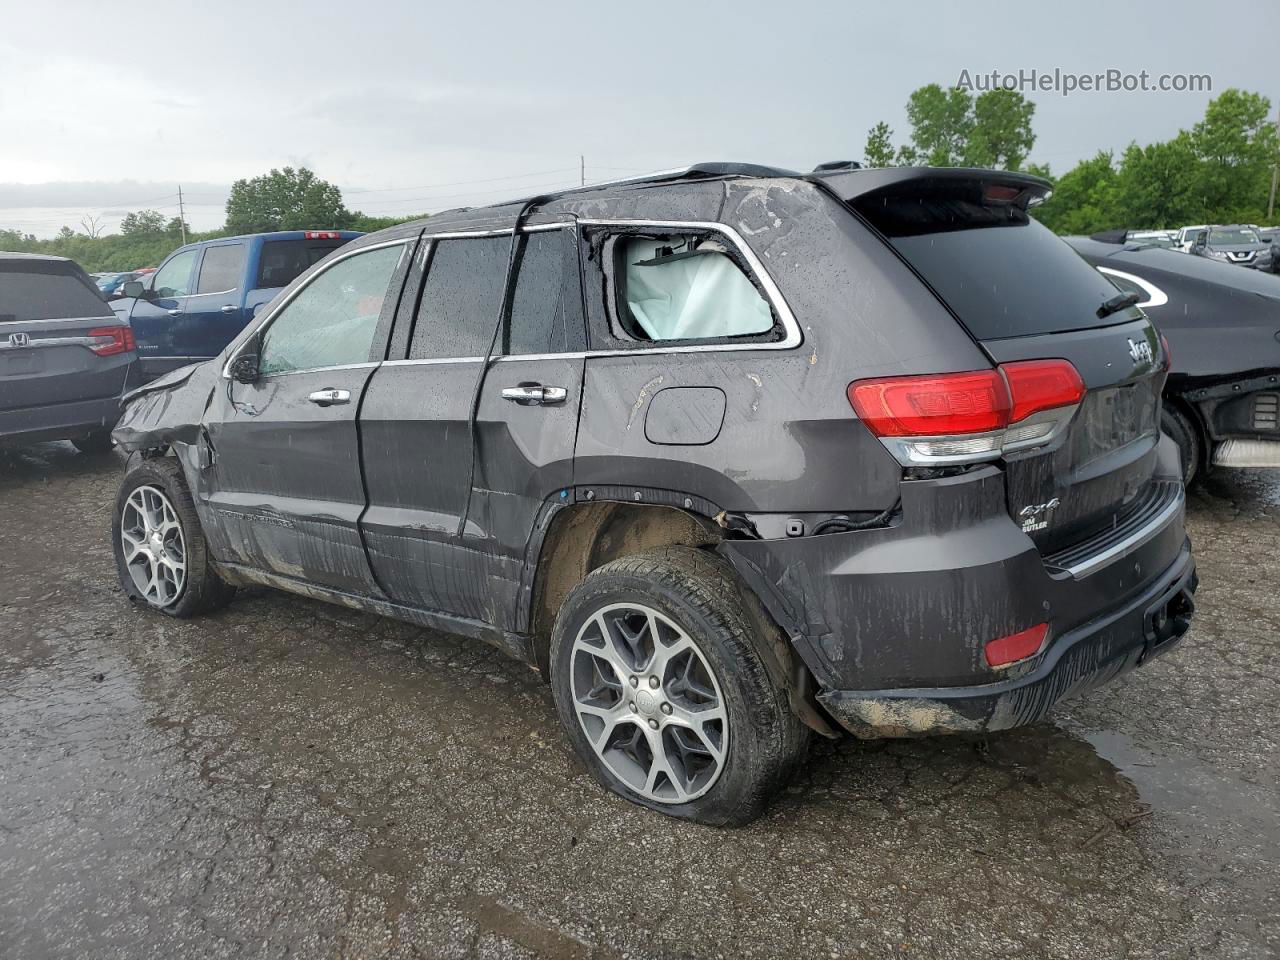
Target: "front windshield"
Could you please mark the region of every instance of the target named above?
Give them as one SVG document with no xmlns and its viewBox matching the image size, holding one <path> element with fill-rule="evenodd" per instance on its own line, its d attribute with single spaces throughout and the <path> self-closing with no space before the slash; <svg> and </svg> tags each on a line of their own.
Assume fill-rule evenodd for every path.
<svg viewBox="0 0 1280 960">
<path fill-rule="evenodd" d="M 1254 230 L 1247 228 L 1215 228 L 1210 231 L 1209 244 L 1244 244 L 1260 242 L 1258 234 Z"/>
</svg>

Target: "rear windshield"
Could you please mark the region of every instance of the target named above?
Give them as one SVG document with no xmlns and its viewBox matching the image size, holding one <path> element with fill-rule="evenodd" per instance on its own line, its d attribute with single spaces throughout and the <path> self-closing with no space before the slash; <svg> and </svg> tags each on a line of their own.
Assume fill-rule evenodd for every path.
<svg viewBox="0 0 1280 960">
<path fill-rule="evenodd" d="M 1000 196 L 1008 191 L 977 180 L 923 180 L 904 183 L 854 199 L 853 206 L 884 235 L 945 301 L 977 340 L 986 340 L 1052 333 L 1125 322 L 1136 316 L 1132 310 L 1122 310 L 1102 320 L 1097 315 L 1100 305 L 1116 295 L 1116 288 L 1053 233 L 1030 217 L 1022 202 Z"/>
<path fill-rule="evenodd" d="M 299 239 L 263 242 L 255 288 L 277 288 L 286 286 L 309 267 L 348 241 L 344 239 L 328 240 Z"/>
<path fill-rule="evenodd" d="M 100 318 L 112 316 L 112 312 L 88 277 L 69 264 L 55 261 L 39 261 L 0 258 L 0 322 L 79 318 Z"/>
</svg>

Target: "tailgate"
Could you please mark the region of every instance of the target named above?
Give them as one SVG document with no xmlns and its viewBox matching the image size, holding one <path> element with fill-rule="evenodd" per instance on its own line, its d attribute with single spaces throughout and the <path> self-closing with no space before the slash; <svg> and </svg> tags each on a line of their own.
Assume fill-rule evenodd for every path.
<svg viewBox="0 0 1280 960">
<path fill-rule="evenodd" d="M 128 325 L 117 318 L 79 268 L 71 261 L 38 258 L 24 259 L 0 257 L 0 411 L 119 396 L 124 386 L 128 368 L 134 357 Z"/>
<path fill-rule="evenodd" d="M 985 171 L 869 171 L 886 181 L 849 200 L 850 205 L 884 237 L 948 308 L 996 365 L 1036 360 L 1066 360 L 1076 369 L 1085 390 L 1074 410 L 1064 406 L 1053 415 L 1056 426 L 1038 446 L 1010 444 L 1020 425 L 1009 426 L 1002 457 L 1010 515 L 1045 554 L 1054 553 L 1103 531 L 1119 527 L 1151 497 L 1159 437 L 1159 406 L 1167 365 L 1157 332 L 1138 308 L 1118 297 L 1119 289 L 1032 217 L 1028 210 L 1047 192 L 1048 184 L 1025 176 Z M 856 174 L 848 174 L 840 183 L 856 184 Z"/>
<path fill-rule="evenodd" d="M 1149 490 L 1156 464 L 1156 449 L 1159 439 L 1159 403 L 1164 377 L 1158 336 L 1146 318 L 1116 326 L 1043 336 L 987 341 L 982 345 L 997 363 L 1049 357 L 1068 359 L 1076 367 L 1087 389 L 1061 440 L 1047 448 L 1005 455 L 1006 487 L 1011 515 L 1044 553 L 1052 552 L 1122 523 L 1130 511 L 1139 509 Z"/>
</svg>

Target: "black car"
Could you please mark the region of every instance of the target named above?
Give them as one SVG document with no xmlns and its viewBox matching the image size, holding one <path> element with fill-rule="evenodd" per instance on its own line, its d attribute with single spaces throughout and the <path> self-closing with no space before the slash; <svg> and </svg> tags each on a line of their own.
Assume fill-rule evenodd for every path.
<svg viewBox="0 0 1280 960">
<path fill-rule="evenodd" d="M 1164 390 L 1163 429 L 1178 443 L 1187 481 L 1209 467 L 1280 467 L 1280 278 L 1256 270 L 1240 270 L 1226 263 L 1159 249 L 1142 248 L 1119 241 L 1115 234 L 1105 233 L 1089 237 L 1068 237 L 1069 244 L 1125 292 L 1130 293 L 1172 344 L 1173 365 Z"/>
<path fill-rule="evenodd" d="M 137 384 L 135 342 L 129 325 L 117 319 L 90 277 L 74 262 L 64 258 L 0 252 L 0 443 L 9 445 L 67 438 L 86 453 L 110 450 L 112 429 L 119 415 L 121 396 Z"/>
<path fill-rule="evenodd" d="M 137 602 L 178 617 L 226 604 L 237 584 L 264 584 L 470 636 L 502 646 L 548 678 L 569 739 L 600 782 L 632 801 L 678 816 L 715 824 L 745 823 L 795 768 L 811 732 L 877 737 L 1004 729 L 1036 721 L 1060 699 L 1111 679 L 1171 646 L 1187 630 L 1196 583 L 1175 446 L 1158 431 L 1167 353 L 1144 314 L 1027 213 L 1050 185 L 1017 173 L 903 168 L 803 174 L 747 165 L 709 164 L 641 181 L 602 185 L 405 224 L 351 242 L 294 282 L 214 361 L 168 375 L 131 397 L 115 437 L 134 456 L 116 502 L 114 544 L 123 589 Z"/>
</svg>

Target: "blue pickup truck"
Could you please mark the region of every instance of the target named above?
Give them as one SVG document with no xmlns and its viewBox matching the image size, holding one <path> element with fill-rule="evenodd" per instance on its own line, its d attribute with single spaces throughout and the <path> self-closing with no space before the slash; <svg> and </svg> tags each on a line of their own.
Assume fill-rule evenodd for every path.
<svg viewBox="0 0 1280 960">
<path fill-rule="evenodd" d="M 307 268 L 337 248 L 363 234 L 355 231 L 289 231 L 221 238 L 183 246 L 167 257 L 152 275 L 123 284 L 124 298 L 112 302 L 111 308 L 133 327 L 143 379 L 152 379 L 178 367 L 214 357 L 243 329 L 259 306 L 267 302 Z"/>
</svg>

